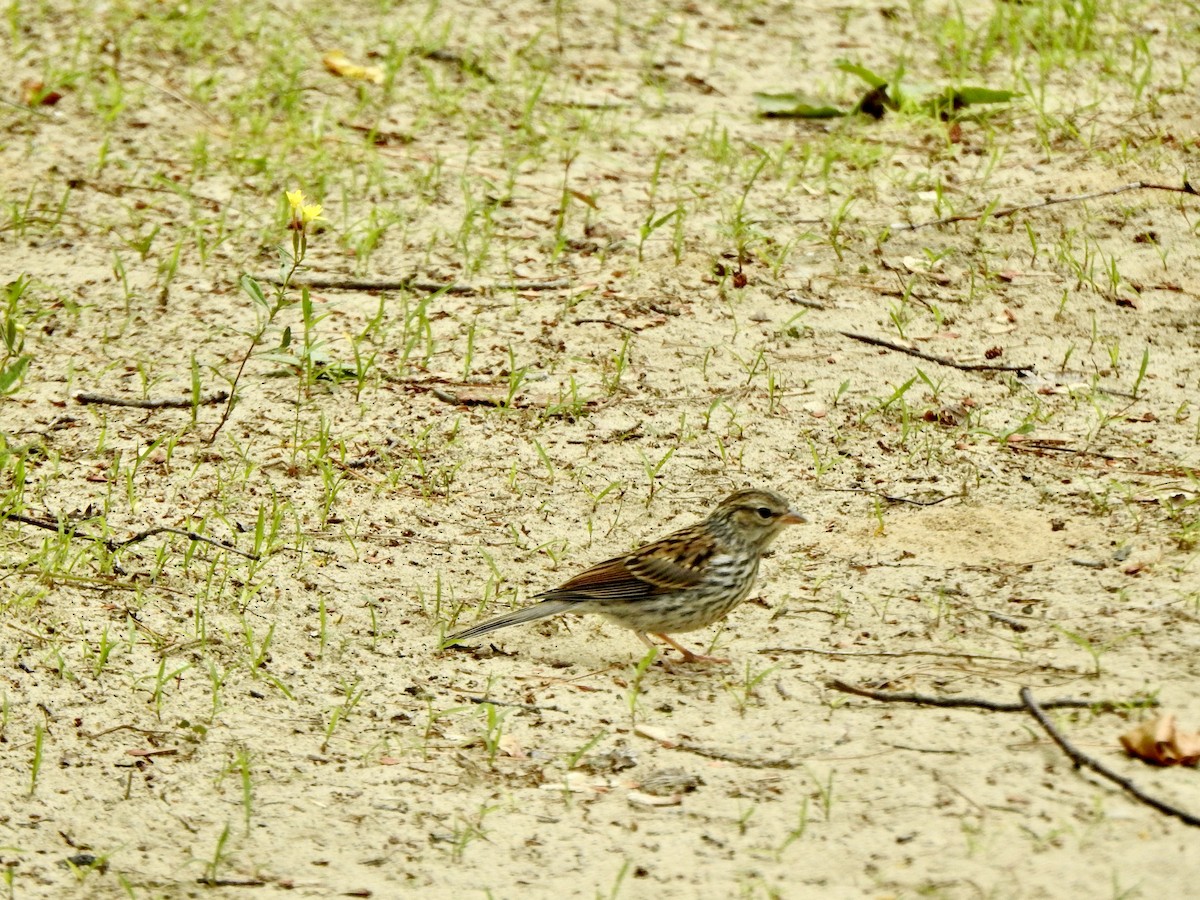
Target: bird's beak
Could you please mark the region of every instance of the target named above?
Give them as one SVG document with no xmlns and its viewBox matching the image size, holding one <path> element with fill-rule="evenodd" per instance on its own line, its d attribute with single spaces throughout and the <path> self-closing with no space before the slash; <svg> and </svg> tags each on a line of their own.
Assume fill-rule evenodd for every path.
<svg viewBox="0 0 1200 900">
<path fill-rule="evenodd" d="M 808 523 L 808 519 L 802 514 L 790 508 L 788 512 L 783 515 L 780 520 L 784 525 Z"/>
</svg>

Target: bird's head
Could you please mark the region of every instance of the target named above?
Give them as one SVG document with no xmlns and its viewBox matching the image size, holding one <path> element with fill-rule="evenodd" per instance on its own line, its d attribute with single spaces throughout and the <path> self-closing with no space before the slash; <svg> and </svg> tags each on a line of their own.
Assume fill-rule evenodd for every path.
<svg viewBox="0 0 1200 900">
<path fill-rule="evenodd" d="M 723 499 L 709 519 L 729 528 L 740 538 L 763 550 L 785 525 L 805 523 L 806 517 L 794 509 L 784 497 L 772 491 L 757 489 L 747 489 L 736 492 Z"/>
</svg>

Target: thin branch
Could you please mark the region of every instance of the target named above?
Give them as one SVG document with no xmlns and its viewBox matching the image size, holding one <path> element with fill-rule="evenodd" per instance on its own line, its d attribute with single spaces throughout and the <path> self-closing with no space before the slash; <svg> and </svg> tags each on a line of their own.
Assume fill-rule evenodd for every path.
<svg viewBox="0 0 1200 900">
<path fill-rule="evenodd" d="M 487 704 L 495 706 L 513 708 L 531 712 L 540 713 L 547 711 L 563 713 L 567 711 L 557 706 L 542 706 L 512 701 L 505 701 L 483 696 L 468 695 L 466 699 L 475 704 L 480 705 Z"/>
<path fill-rule="evenodd" d="M 1018 452 L 1026 452 L 1037 453 L 1042 451 L 1074 454 L 1093 457 L 1107 461 L 1134 461 L 1139 457 L 1131 456 L 1117 456 L 1096 451 L 1055 444 L 1042 440 L 1016 440 L 1010 437 L 1005 443 L 1006 448 Z"/>
<path fill-rule="evenodd" d="M 83 404 L 94 404 L 154 410 L 159 409 L 192 409 L 194 404 L 192 398 L 179 398 L 155 400 L 144 400 L 123 398 L 91 393 L 81 393 L 74 396 L 77 402 Z M 213 405 L 224 402 L 228 399 L 228 392 L 219 391 L 200 399 L 195 405 Z"/>
<path fill-rule="evenodd" d="M 10 520 L 46 530 L 52 531 L 56 533 L 60 531 L 60 525 L 56 522 L 35 518 L 12 512 L 4 512 L 3 517 Z M 86 535 L 90 539 L 94 540 L 96 539 Z"/>
<path fill-rule="evenodd" d="M 927 227 L 941 226 L 958 222 L 979 220 L 986 217 L 1003 218 L 1022 212 L 1040 209 L 1059 204 L 1080 202 L 1114 196 L 1134 190 L 1158 190 L 1195 195 L 1200 194 L 1186 179 L 1181 186 L 1162 185 L 1143 182 L 1135 182 L 1111 189 L 1084 194 L 1048 198 L 1038 203 L 1010 206 L 990 212 L 986 209 L 978 213 L 954 215 L 939 219 L 913 224 L 898 224 L 891 227 L 894 232 L 913 231 Z"/>
<path fill-rule="evenodd" d="M 1146 793 L 1131 780 L 1115 772 L 1073 746 L 1049 719 L 1043 711 L 1049 704 L 1038 704 L 1028 687 L 1023 687 L 1019 693 L 1024 706 L 1058 746 L 1071 760 L 1076 768 L 1087 768 L 1119 786 L 1138 801 L 1164 814 L 1177 818 L 1189 826 L 1200 827 L 1200 818 L 1152 796 Z"/>
<path fill-rule="evenodd" d="M 111 549 L 119 549 L 144 540 L 161 533 L 168 533 L 183 537 L 193 541 L 206 543 L 219 548 L 224 549 L 250 560 L 260 560 L 260 555 L 239 550 L 233 545 L 223 540 L 204 536 L 193 532 L 166 526 L 157 526 L 138 533 L 123 541 L 109 540 L 105 542 Z"/>
<path fill-rule="evenodd" d="M 135 534 L 126 540 L 102 539 L 89 533 L 71 530 L 71 536 L 93 541 L 102 544 L 112 552 L 161 533 L 167 533 L 181 536 L 193 541 L 205 543 L 231 552 L 251 560 L 261 560 L 260 555 L 239 550 L 230 543 L 219 539 L 208 537 L 189 531 L 166 526 L 157 526 Z M 6 519 L 57 533 L 72 528 L 72 524 L 31 517 L 11 512 L 3 512 L 0 516 Z"/>
<path fill-rule="evenodd" d="M 291 287 L 306 287 L 316 290 L 341 290 L 370 292 L 400 290 L 429 293 L 462 294 L 481 294 L 494 291 L 548 291 L 569 288 L 574 282 L 564 279 L 540 282 L 536 281 L 476 285 L 419 281 L 414 277 L 389 280 L 367 280 L 336 278 L 308 278 L 291 281 Z M 278 285 L 283 282 L 279 275 L 254 275 L 257 281 Z"/>
<path fill-rule="evenodd" d="M 638 333 L 638 329 L 604 318 L 581 318 L 573 321 L 572 324 L 576 325 L 587 324 L 600 324 L 624 330 L 634 334 Z"/>
<path fill-rule="evenodd" d="M 1000 365 L 988 363 L 961 363 L 952 359 L 928 353 L 883 339 L 857 333 L 842 331 L 841 335 L 857 341 L 910 355 L 927 361 L 965 371 L 998 371 L 1021 372 L 1034 370 L 1034 365 Z"/>
<path fill-rule="evenodd" d="M 129 730 L 143 735 L 154 736 L 171 736 L 174 732 L 167 730 L 154 730 L 146 729 L 130 724 L 122 724 L 105 729 L 92 734 L 83 732 L 84 737 L 93 740 L 98 739 L 109 734 L 124 730 Z"/>
<path fill-rule="evenodd" d="M 885 692 L 854 685 L 838 680 L 832 680 L 826 685 L 835 690 L 884 702 L 895 702 L 947 708 L 975 708 L 998 712 L 1024 712 L 1027 707 L 1022 703 L 1007 703 L 983 699 L 933 696 L 904 692 Z M 1119 704 L 1113 701 L 1093 701 L 1071 698 L 1061 698 L 1045 702 L 1042 707 L 1051 709 L 1064 708 L 1089 709 L 1100 711 L 1110 711 L 1127 708 L 1128 704 Z M 1149 701 L 1146 705 L 1157 705 L 1157 701 Z"/>
<path fill-rule="evenodd" d="M 861 488 L 826 488 L 832 492 L 843 492 L 862 493 L 876 496 L 889 502 L 904 503 L 922 507 L 933 506 L 954 498 L 961 498 L 963 494 L 955 494 L 943 495 L 933 500 L 920 500 L 907 497 L 891 495 L 876 490 Z"/>
<path fill-rule="evenodd" d="M 759 651 L 760 653 L 811 654 L 842 658 L 860 657 L 881 658 L 907 658 L 921 656 L 955 659 L 980 660 L 1029 665 L 1029 661 L 979 653 L 969 653 L 923 650 L 897 651 L 845 651 L 805 647 L 768 647 Z"/>
</svg>

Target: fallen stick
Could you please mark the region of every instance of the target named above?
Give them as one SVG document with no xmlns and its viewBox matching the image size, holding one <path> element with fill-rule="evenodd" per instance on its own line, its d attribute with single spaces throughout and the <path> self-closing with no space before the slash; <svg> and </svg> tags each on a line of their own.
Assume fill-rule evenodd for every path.
<svg viewBox="0 0 1200 900">
<path fill-rule="evenodd" d="M 883 702 L 895 702 L 947 708 L 974 708 L 999 712 L 1022 712 L 1028 708 L 1024 703 L 1009 703 L 976 698 L 942 697 L 903 692 L 886 692 L 849 684 L 838 679 L 826 683 L 828 687 L 843 692 L 865 697 Z M 1060 698 L 1042 703 L 1042 708 L 1048 709 L 1069 708 L 1111 711 L 1129 706 L 1111 701 L 1092 701 L 1074 698 Z M 1144 705 L 1158 705 L 1155 700 Z"/>
<path fill-rule="evenodd" d="M 1019 692 L 1023 705 L 1073 763 L 1075 768 L 1087 768 L 1119 786 L 1138 801 L 1164 814 L 1177 818 L 1189 826 L 1200 827 L 1200 818 L 1150 795 L 1145 792 L 1131 780 L 1115 772 L 1073 746 L 1048 718 L 1044 712 L 1045 705 L 1039 705 L 1028 687 L 1023 687 Z"/>
<path fill-rule="evenodd" d="M 892 226 L 893 231 L 914 231 L 922 228 L 938 226 L 965 221 L 975 221 L 989 216 L 993 218 L 1004 218 L 1020 212 L 1036 210 L 1059 204 L 1080 202 L 1114 196 L 1134 190 L 1158 190 L 1196 195 L 1200 194 L 1186 179 L 1182 186 L 1161 185 L 1143 182 L 1135 182 L 1111 189 L 1084 194 L 1050 197 L 1038 203 L 1011 206 L 992 211 L 986 209 L 977 213 L 952 215 L 942 218 L 914 224 L 897 224 Z"/>
<path fill-rule="evenodd" d="M 949 358 L 927 353 L 917 349 L 883 339 L 857 333 L 842 331 L 842 335 L 854 340 L 913 356 L 933 363 L 966 371 L 1005 371 L 1016 372 L 1033 371 L 1035 367 L 1031 365 L 1020 365 L 1016 366 L 987 363 L 962 363 Z"/>
<path fill-rule="evenodd" d="M 157 400 L 124 398 L 91 393 L 80 393 L 75 396 L 75 400 L 81 404 L 104 405 L 155 410 L 156 409 L 190 409 L 194 406 L 192 398 L 174 398 Z M 228 392 L 220 391 L 201 398 L 194 405 L 213 405 L 223 402 L 228 399 Z"/>
<path fill-rule="evenodd" d="M 209 544 L 252 560 L 259 560 L 261 556 L 236 549 L 234 545 L 219 539 L 207 537 L 193 532 L 166 526 L 158 526 L 137 533 L 121 542 L 115 539 L 102 539 L 86 532 L 72 532 L 73 536 L 101 543 L 110 550 L 117 550 L 161 533 L 169 533 L 184 537 L 190 540 Z M 56 532 L 60 532 L 60 524 L 55 521 L 27 516 L 11 512 L 0 513 L 0 517 L 41 529 Z M 71 528 L 71 523 L 66 523 L 61 529 Z"/>
</svg>

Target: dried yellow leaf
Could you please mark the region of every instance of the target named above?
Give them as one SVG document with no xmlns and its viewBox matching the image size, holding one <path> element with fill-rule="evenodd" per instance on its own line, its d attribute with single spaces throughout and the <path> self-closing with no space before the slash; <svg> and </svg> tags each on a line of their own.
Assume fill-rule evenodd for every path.
<svg viewBox="0 0 1200 900">
<path fill-rule="evenodd" d="M 368 81 L 375 84 L 382 84 L 384 79 L 384 73 L 382 68 L 378 66 L 362 66 L 351 62 L 341 50 L 327 52 L 323 58 L 323 63 L 328 71 L 338 76 L 351 79 Z"/>
</svg>

